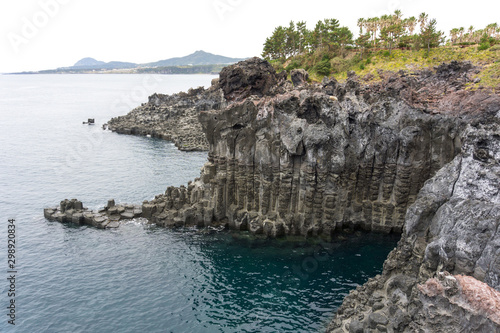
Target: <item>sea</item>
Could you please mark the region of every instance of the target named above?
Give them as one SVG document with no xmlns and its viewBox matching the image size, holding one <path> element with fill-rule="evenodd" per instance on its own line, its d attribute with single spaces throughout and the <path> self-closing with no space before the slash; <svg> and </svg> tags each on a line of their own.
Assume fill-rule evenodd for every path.
<svg viewBox="0 0 500 333">
<path fill-rule="evenodd" d="M 313 239 L 293 238 L 273 240 L 227 231 L 217 232 L 193 229 L 171 230 L 150 225 L 143 219 L 130 220 L 112 231 L 47 221 L 43 216 L 43 208 L 57 206 L 62 199 L 78 198 L 89 209 L 100 209 L 112 198 L 118 203 L 139 204 L 165 191 L 168 186 L 179 186 L 199 176 L 201 168 L 207 159 L 207 152 L 180 152 L 172 143 L 155 138 L 121 135 L 102 129 L 102 125 L 115 116 L 123 115 L 148 100 L 148 96 L 156 92 L 170 94 L 201 86 L 208 87 L 215 75 L 66 74 L 62 75 L 0 75 L 0 332 L 191 332 L 323 332 L 335 311 L 349 291 L 381 272 L 383 261 L 396 244 L 398 237 L 358 233 L 341 235 L 328 242 Z M 95 125 L 82 124 L 89 118 L 95 118 Z"/>
</svg>

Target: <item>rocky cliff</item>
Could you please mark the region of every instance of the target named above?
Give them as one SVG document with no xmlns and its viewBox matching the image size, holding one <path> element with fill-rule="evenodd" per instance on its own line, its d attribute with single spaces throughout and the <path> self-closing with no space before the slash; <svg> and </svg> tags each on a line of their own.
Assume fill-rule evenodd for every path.
<svg viewBox="0 0 500 333">
<path fill-rule="evenodd" d="M 208 161 L 197 179 L 185 186 L 168 188 L 165 193 L 142 205 L 142 216 L 161 226 L 221 226 L 269 236 L 299 235 L 329 238 L 333 233 L 347 229 L 361 229 L 378 232 L 402 232 L 402 239 L 385 263 L 383 273 L 351 293 L 346 299 L 329 327 L 332 332 L 492 331 L 498 331 L 498 291 L 500 287 L 500 238 L 497 233 L 500 222 L 500 96 L 484 90 L 472 91 L 464 88 L 478 69 L 467 63 L 452 63 L 416 73 L 381 73 L 382 82 L 366 85 L 352 72 L 344 84 L 327 78 L 320 84 L 308 84 L 305 70 L 292 71 L 292 82 L 286 80 L 286 75 L 276 73 L 270 64 L 258 57 L 224 68 L 219 79 L 207 90 L 193 90 L 185 96 L 152 96 L 146 108 L 137 110 L 133 123 L 144 122 L 146 128 L 154 127 L 156 116 L 146 116 L 151 105 L 174 114 L 179 109 L 190 109 L 197 114 L 209 150 Z"/>
<path fill-rule="evenodd" d="M 463 89 L 477 69 L 467 63 L 452 63 L 411 75 L 407 73 L 386 73 L 383 82 L 365 87 L 353 73 L 344 84 L 326 78 L 321 84 L 307 84 L 307 73 L 292 72 L 294 86 L 275 73 L 267 63 L 252 58 L 252 65 L 244 68 L 239 64 L 225 70 L 218 84 L 228 102 L 227 107 L 200 112 L 200 119 L 210 147 L 209 160 L 198 179 L 185 188 L 169 188 L 167 192 L 142 207 L 152 220 L 161 225 L 192 225 L 205 226 L 219 223 L 234 229 L 275 237 L 290 234 L 327 237 L 341 229 L 352 228 L 386 232 L 403 232 L 401 241 L 385 262 L 383 274 L 369 281 L 347 297 L 328 329 L 332 332 L 428 332 L 451 331 L 500 332 L 498 314 L 500 295 L 500 238 L 498 232 L 500 221 L 500 96 L 484 91 L 470 91 Z M 241 85 L 243 75 L 251 84 Z"/>
<path fill-rule="evenodd" d="M 209 160 L 203 169 L 201 177 L 183 188 L 171 188 L 144 206 L 145 215 L 159 225 L 196 225 L 225 224 L 231 228 L 274 237 L 289 234 L 323 236 L 328 237 L 334 232 L 347 228 L 356 228 L 385 232 L 402 232 L 407 209 L 415 200 L 424 183 L 461 152 L 463 141 L 461 134 L 476 113 L 489 117 L 496 97 L 473 95 L 469 100 L 487 100 L 483 105 L 459 103 L 465 98 L 445 100 L 436 91 L 463 87 L 472 68 L 469 64 L 444 65 L 433 73 L 424 72 L 417 75 L 402 73 L 390 75 L 378 85 L 364 86 L 355 75 L 351 75 L 345 84 L 340 84 L 333 79 L 326 79 L 320 84 L 308 84 L 300 72 L 294 72 L 295 87 L 266 62 L 255 58 L 242 63 L 227 67 L 214 87 L 223 91 L 227 106 L 200 112 L 200 121 L 209 143 Z M 423 95 L 430 90 L 436 97 L 426 99 L 426 108 L 416 96 Z"/>
<path fill-rule="evenodd" d="M 148 102 L 141 105 L 124 116 L 117 117 L 110 120 L 107 125 L 109 129 L 118 133 L 156 137 L 171 141 L 175 144 L 178 149 L 186 151 L 201 150 L 208 150 L 208 144 L 200 123 L 198 117 L 200 111 L 215 108 L 222 108 L 226 103 L 221 91 L 213 88 L 206 89 L 200 87 L 195 89 L 191 89 L 186 93 L 180 93 L 171 95 L 157 94 L 150 96 Z"/>
<path fill-rule="evenodd" d="M 413 205 L 409 207 L 405 220 L 404 231 L 396 249 L 392 251 L 384 264 L 383 273 L 349 294 L 344 301 L 330 327 L 330 332 L 443 332 L 500 332 L 499 312 L 500 286 L 500 237 L 499 233 L 500 217 L 500 128 L 498 122 L 493 124 L 470 125 L 462 132 L 463 142 L 461 152 L 432 178 L 426 182 Z"/>
</svg>

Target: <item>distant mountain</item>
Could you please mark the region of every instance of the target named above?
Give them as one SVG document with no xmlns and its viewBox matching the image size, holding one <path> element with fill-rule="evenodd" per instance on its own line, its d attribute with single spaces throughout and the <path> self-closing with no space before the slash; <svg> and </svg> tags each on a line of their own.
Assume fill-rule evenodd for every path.
<svg viewBox="0 0 500 333">
<path fill-rule="evenodd" d="M 74 66 L 59 68 L 65 70 L 98 70 L 105 69 L 103 70 L 119 69 L 123 69 L 136 68 L 138 65 L 134 63 L 126 62 L 112 61 L 107 63 L 102 61 L 99 61 L 93 58 L 88 57 L 80 60 L 73 65 Z"/>
<path fill-rule="evenodd" d="M 88 57 L 82 59 L 77 62 L 72 66 L 70 67 L 92 67 L 102 65 L 106 63 L 102 61 L 97 61 L 96 59 Z"/>
<path fill-rule="evenodd" d="M 217 72 L 225 65 L 232 64 L 246 59 L 244 58 L 232 58 L 205 52 L 200 50 L 186 56 L 167 59 L 145 64 L 139 64 L 128 62 L 121 62 L 117 61 L 105 62 L 89 57 L 84 58 L 76 62 L 73 66 L 65 67 L 49 70 L 44 70 L 33 72 L 14 73 L 12 74 L 41 73 L 45 74 L 64 73 L 101 73 L 106 72 L 135 73 L 164 73 L 168 74 L 173 73 L 212 73 Z"/>
<path fill-rule="evenodd" d="M 178 57 L 145 64 L 142 64 L 141 67 L 159 67 L 172 66 L 201 65 L 224 64 L 230 64 L 238 62 L 244 60 L 244 58 L 233 58 L 217 55 L 199 50 L 192 54 L 182 57 Z"/>
</svg>

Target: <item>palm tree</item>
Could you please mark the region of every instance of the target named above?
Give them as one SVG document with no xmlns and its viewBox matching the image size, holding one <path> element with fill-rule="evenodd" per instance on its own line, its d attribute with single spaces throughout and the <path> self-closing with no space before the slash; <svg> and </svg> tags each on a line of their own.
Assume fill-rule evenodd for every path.
<svg viewBox="0 0 500 333">
<path fill-rule="evenodd" d="M 360 29 L 360 35 L 364 34 L 363 33 L 363 29 L 365 25 L 365 19 L 363 18 L 359 18 L 357 22 L 357 25 Z"/>
<path fill-rule="evenodd" d="M 463 42 L 463 38 L 465 30 L 464 27 L 460 27 L 458 30 L 459 34 L 460 34 L 459 38 L 459 42 L 461 43 Z"/>
<path fill-rule="evenodd" d="M 420 31 L 422 32 L 424 29 L 427 23 L 428 19 L 428 14 L 427 14 L 424 12 L 422 12 L 419 16 L 418 22 L 420 23 Z"/>
<path fill-rule="evenodd" d="M 486 29 L 485 29 L 488 36 L 489 37 L 493 37 L 498 27 L 498 24 L 496 23 L 492 23 L 487 26 Z"/>
<path fill-rule="evenodd" d="M 468 29 L 466 35 L 466 42 L 471 43 L 474 41 L 474 26 L 471 25 Z"/>
<path fill-rule="evenodd" d="M 372 35 L 373 44 L 375 45 L 376 43 L 377 35 L 377 31 L 379 27 L 379 18 L 377 17 L 373 17 L 375 18 L 370 18 L 368 19 L 369 25 L 369 30 Z"/>
<path fill-rule="evenodd" d="M 459 32 L 459 29 L 455 28 L 450 31 L 451 42 L 453 44 L 451 45 L 456 44 Z"/>
<path fill-rule="evenodd" d="M 413 35 L 413 33 L 415 29 L 417 22 L 416 18 L 413 16 L 407 19 L 407 25 L 410 35 Z"/>
</svg>

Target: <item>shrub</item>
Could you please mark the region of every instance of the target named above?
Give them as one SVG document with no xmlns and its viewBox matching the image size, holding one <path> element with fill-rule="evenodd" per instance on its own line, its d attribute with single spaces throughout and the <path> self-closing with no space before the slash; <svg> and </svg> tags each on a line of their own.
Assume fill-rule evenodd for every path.
<svg viewBox="0 0 500 333">
<path fill-rule="evenodd" d="M 490 48 L 490 44 L 487 42 L 482 43 L 478 48 L 477 47 L 478 51 L 488 50 L 486 49 Z"/>
<path fill-rule="evenodd" d="M 331 60 L 330 59 L 331 70 L 335 73 L 341 73 L 346 71 L 349 69 L 350 65 L 348 60 L 338 57 L 336 57 Z"/>
<path fill-rule="evenodd" d="M 285 68 L 287 72 L 289 72 L 294 69 L 300 68 L 302 67 L 300 63 L 297 61 L 295 60 L 293 61 Z"/>
<path fill-rule="evenodd" d="M 331 70 L 331 66 L 329 60 L 323 60 L 315 66 L 315 69 L 317 73 L 321 75 L 327 76 L 329 75 Z"/>
<path fill-rule="evenodd" d="M 359 68 L 361 69 L 359 70 L 364 70 L 365 69 L 365 65 L 364 64 L 360 64 Z"/>
</svg>

